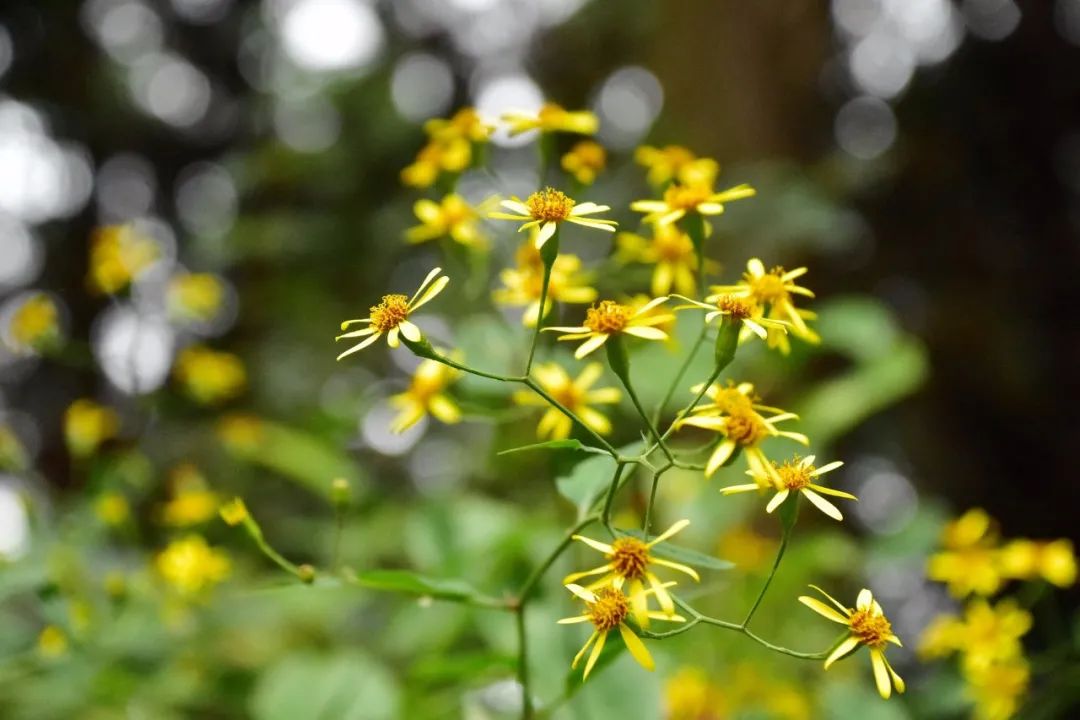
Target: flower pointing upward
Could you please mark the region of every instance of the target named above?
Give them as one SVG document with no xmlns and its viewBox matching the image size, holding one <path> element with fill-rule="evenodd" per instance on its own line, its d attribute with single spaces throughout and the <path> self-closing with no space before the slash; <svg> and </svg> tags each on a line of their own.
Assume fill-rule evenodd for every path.
<svg viewBox="0 0 1080 720">
<path fill-rule="evenodd" d="M 519 228 L 519 232 L 535 227 L 540 227 L 534 241 L 537 248 L 542 247 L 555 233 L 560 223 L 565 221 L 614 233 L 617 223 L 612 220 L 589 218 L 583 216 L 610 211 L 609 206 L 588 202 L 579 204 L 562 192 L 549 187 L 534 193 L 523 201 L 516 197 L 501 202 L 502 207 L 514 213 L 495 212 L 489 213 L 489 218 L 519 221 L 523 223 Z"/>
<path fill-rule="evenodd" d="M 420 329 L 408 319 L 411 313 L 431 300 L 445 288 L 450 279 L 445 276 L 439 277 L 442 268 L 436 268 L 431 271 L 411 298 L 401 294 L 385 295 L 379 304 L 371 307 L 369 317 L 344 321 L 340 324 L 343 331 L 351 325 L 356 323 L 368 325 L 363 329 L 344 333 L 334 338 L 338 340 L 368 336 L 364 340 L 337 356 L 338 361 L 372 344 L 385 334 L 389 347 L 394 348 L 400 345 L 399 335 L 404 336 L 408 341 L 418 342 L 423 338 Z"/>
</svg>

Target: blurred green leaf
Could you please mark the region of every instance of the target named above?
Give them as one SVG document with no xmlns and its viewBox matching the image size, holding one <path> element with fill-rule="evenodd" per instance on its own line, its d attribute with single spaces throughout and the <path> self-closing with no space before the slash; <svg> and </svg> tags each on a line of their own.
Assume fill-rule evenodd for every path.
<svg viewBox="0 0 1080 720">
<path fill-rule="evenodd" d="M 716 570 L 727 570 L 736 566 L 732 562 L 704 554 L 700 552 L 666 542 L 662 542 L 651 548 L 650 552 L 658 557 L 689 565 L 696 568 L 702 568 Z M 651 540 L 653 536 L 649 536 L 639 530 L 633 529 L 622 529 L 616 528 L 617 533 L 637 538 L 644 541 Z"/>
<path fill-rule="evenodd" d="M 347 651 L 325 656 L 301 653 L 288 656 L 261 673 L 251 701 L 251 712 L 256 720 L 294 720 L 301 717 L 310 720 L 390 720 L 399 717 L 400 692 L 395 679 L 385 668 L 358 651 Z"/>
<path fill-rule="evenodd" d="M 615 468 L 615 461 L 610 455 L 604 455 L 584 460 L 573 467 L 568 474 L 557 478 L 556 485 L 560 494 L 574 504 L 580 513 L 586 513 L 610 484 Z M 643 449 L 643 443 L 638 441 L 617 450 L 622 455 L 638 455 Z"/>
<path fill-rule="evenodd" d="M 506 455 L 519 452 L 534 450 L 575 450 L 593 454 L 608 455 L 606 451 L 602 449 L 585 445 L 576 439 L 570 438 L 568 439 L 552 440 L 513 448 L 501 451 L 498 455 Z"/>
<path fill-rule="evenodd" d="M 438 579 L 426 577 L 408 570 L 372 570 L 355 575 L 352 580 L 357 585 L 368 588 L 455 601 L 469 601 L 486 602 L 488 599 L 463 580 L 457 579 Z"/>
</svg>

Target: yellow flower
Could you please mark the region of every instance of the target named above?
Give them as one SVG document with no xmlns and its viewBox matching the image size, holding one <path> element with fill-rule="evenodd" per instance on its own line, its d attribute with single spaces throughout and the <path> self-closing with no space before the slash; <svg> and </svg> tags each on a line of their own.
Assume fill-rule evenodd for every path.
<svg viewBox="0 0 1080 720">
<path fill-rule="evenodd" d="M 606 165 L 606 152 L 601 145 L 593 141 L 584 140 L 575 144 L 561 159 L 561 164 L 564 170 L 570 174 L 580 183 L 584 185 L 592 185 L 598 174 L 604 170 Z"/>
<path fill-rule="evenodd" d="M 899 638 L 892 631 L 891 624 L 885 616 L 881 607 L 868 589 L 860 590 L 854 610 L 846 608 L 820 588 L 811 586 L 832 603 L 836 609 L 812 597 L 800 596 L 799 601 L 828 619 L 848 627 L 850 633 L 833 651 L 825 661 L 824 666 L 827 670 L 835 661 L 852 653 L 862 644 L 869 648 L 876 686 L 882 698 L 888 699 L 894 688 L 900 693 L 905 692 L 905 684 L 898 674 L 892 669 L 885 656 L 886 643 L 901 645 Z"/>
<path fill-rule="evenodd" d="M 220 516 L 227 525 L 234 526 L 241 524 L 249 517 L 249 513 L 244 502 L 241 498 L 237 497 L 219 507 L 219 512 Z"/>
<path fill-rule="evenodd" d="M 130 517 L 130 506 L 125 496 L 117 492 L 105 492 L 98 496 L 94 503 L 94 511 L 100 521 L 109 526 L 115 527 L 124 524 Z"/>
<path fill-rule="evenodd" d="M 224 416 L 219 422 L 216 429 L 218 437 L 226 446 L 230 450 L 241 455 L 252 455 L 258 452 L 266 439 L 265 425 L 261 419 L 254 415 L 243 413 L 235 413 Z"/>
<path fill-rule="evenodd" d="M 595 592 L 571 583 L 565 587 L 587 605 L 585 614 L 558 620 L 559 624 L 571 624 L 591 622 L 595 629 L 573 660 L 571 668 L 576 668 L 588 649 L 592 647 L 583 672 L 583 680 L 587 678 L 603 649 L 608 633 L 617 628 L 631 654 L 640 665 L 651 672 L 655 667 L 653 659 L 642 641 L 625 623 L 631 612 L 631 606 L 641 602 L 636 598 L 628 597 L 622 590 L 612 586 L 604 587 Z M 686 622 L 684 617 L 652 611 L 649 616 L 656 619 L 678 622 Z M 655 591 L 651 588 L 640 592 L 645 596 Z M 666 583 L 663 588 L 670 587 L 676 583 Z"/>
<path fill-rule="evenodd" d="M 651 281 L 651 291 L 654 296 L 669 294 L 674 289 L 682 295 L 695 295 L 697 288 L 696 275 L 699 260 L 690 237 L 673 225 L 663 225 L 654 227 L 652 239 L 631 233 L 619 233 L 616 238 L 618 249 L 617 259 L 621 262 L 637 262 L 655 265 Z M 707 261 L 706 268 L 711 262 Z"/>
<path fill-rule="evenodd" d="M 760 307 L 750 298 L 743 298 L 732 295 L 715 295 L 707 298 L 708 303 L 703 303 L 687 297 L 677 296 L 691 304 L 675 307 L 676 310 L 701 308 L 709 311 L 705 316 L 706 325 L 718 317 L 730 317 L 741 322 L 740 341 L 753 334 L 764 340 L 769 341 L 773 332 L 786 333 L 787 321 L 765 317 Z"/>
<path fill-rule="evenodd" d="M 65 412 L 65 438 L 69 451 L 77 457 L 87 457 L 95 453 L 103 442 L 115 436 L 119 428 L 119 418 L 113 410 L 86 399 L 80 399 L 71 404 Z"/>
<path fill-rule="evenodd" d="M 818 493 L 854 500 L 858 499 L 852 494 L 815 484 L 814 479 L 843 465 L 842 461 L 835 461 L 818 468 L 814 466 L 815 456 L 811 455 L 801 459 L 797 455 L 794 459 L 781 464 L 771 463 L 771 472 L 765 474 L 752 470 L 746 472 L 755 479 L 754 483 L 729 486 L 721 489 L 721 493 L 725 495 L 750 491 L 758 491 L 765 487 L 773 486 L 777 491 L 766 507 L 766 512 L 771 513 L 778 507 L 794 492 L 800 493 L 826 515 L 838 521 L 843 519 L 841 512 L 830 502 Z"/>
<path fill-rule="evenodd" d="M 1030 680 L 1030 668 L 1024 659 L 1015 659 L 1008 662 L 995 664 L 980 668 L 974 668 L 965 672 L 965 678 L 968 684 L 967 693 L 975 703 L 974 716 L 975 720 L 1008 720 L 1014 717 L 1019 709 L 1021 701 L 1027 693 Z"/>
<path fill-rule="evenodd" d="M 184 463 L 173 470 L 170 480 L 172 497 L 162 509 L 161 519 L 164 525 L 175 527 L 185 527 L 204 523 L 216 514 L 220 501 L 218 494 L 209 489 L 205 479 L 196 467 L 189 463 Z"/>
<path fill-rule="evenodd" d="M 952 615 L 939 616 L 926 630 L 920 638 L 919 653 L 924 658 L 940 658 L 956 652 L 962 653 L 965 672 L 981 669 L 995 663 L 1009 661 L 1023 656 L 1022 638 L 1031 628 L 1032 616 L 1012 599 L 1005 600 L 992 607 L 985 599 L 976 599 L 969 603 L 962 619 Z"/>
<path fill-rule="evenodd" d="M 611 424 L 607 417 L 590 406 L 596 404 L 614 404 L 620 402 L 621 394 L 617 388 L 610 387 L 591 389 L 603 373 L 603 366 L 599 363 L 589 363 L 576 379 L 571 379 L 568 373 L 557 363 L 548 363 L 535 366 L 535 376 L 542 388 L 569 410 L 577 415 L 587 427 L 601 434 L 608 434 L 611 430 Z M 571 419 L 531 391 L 517 391 L 512 397 L 517 404 L 528 406 L 542 406 L 547 408 L 537 427 L 537 434 L 539 438 L 562 439 L 569 437 L 573 427 Z"/>
<path fill-rule="evenodd" d="M 489 139 L 494 127 L 484 121 L 473 107 L 466 107 L 459 110 L 449 118 L 443 119 L 439 118 L 428 120 L 424 125 L 424 130 L 429 137 L 442 140 L 460 138 L 475 143 L 485 142 Z"/>
<path fill-rule="evenodd" d="M 88 281 L 91 290 L 107 294 L 114 294 L 124 289 L 158 258 L 159 252 L 157 244 L 151 239 L 142 235 L 131 225 L 115 225 L 98 228 L 93 234 L 91 240 Z"/>
<path fill-rule="evenodd" d="M 437 181 L 441 173 L 458 174 L 470 166 L 473 157 L 472 144 L 468 139 L 456 136 L 447 136 L 431 140 L 420 150 L 414 162 L 402 170 L 400 176 L 403 183 L 408 186 L 418 188 L 428 188 Z"/>
<path fill-rule="evenodd" d="M 33 293 L 12 313 L 7 335 L 10 345 L 17 351 L 41 352 L 54 347 L 60 339 L 59 312 L 56 304 L 49 296 L 42 293 Z"/>
<path fill-rule="evenodd" d="M 222 280 L 215 275 L 208 273 L 184 273 L 175 276 L 170 280 L 167 292 L 167 303 L 170 315 L 180 320 L 202 322 L 209 322 L 217 316 L 221 309 L 225 292 Z"/>
<path fill-rule="evenodd" d="M 359 323 L 369 326 L 362 329 L 345 333 L 336 337 L 335 340 L 368 336 L 366 339 L 340 354 L 337 361 L 372 344 L 385 334 L 390 348 L 396 348 L 400 345 L 399 334 L 413 342 L 419 342 L 422 338 L 421 330 L 408 319 L 411 314 L 438 295 L 447 285 L 449 278 L 445 276 L 439 277 L 442 268 L 436 268 L 431 271 L 411 298 L 398 294 L 385 295 L 379 304 L 371 307 L 369 317 L 344 321 L 340 324 L 343 331 L 350 325 Z"/>
<path fill-rule="evenodd" d="M 672 320 L 671 314 L 656 315 L 649 312 L 665 302 L 669 298 L 659 297 L 636 309 L 609 300 L 605 300 L 587 310 L 585 322 L 581 326 L 561 327 L 547 327 L 542 329 L 563 333 L 559 341 L 587 340 L 577 348 L 574 355 L 575 359 L 581 359 L 600 347 L 613 335 L 628 335 L 649 340 L 666 340 L 668 335 L 654 326 Z"/>
<path fill-rule="evenodd" d="M 747 571 L 755 571 L 761 569 L 776 556 L 777 541 L 756 531 L 751 525 L 741 523 L 729 528 L 719 539 L 717 555 L 735 564 L 739 569 Z"/>
<path fill-rule="evenodd" d="M 206 405 L 214 405 L 236 397 L 243 391 L 246 385 L 246 371 L 240 358 L 230 353 L 220 352 L 201 346 L 192 346 L 182 352 L 176 362 L 174 369 L 174 375 L 188 393 L 196 402 Z"/>
<path fill-rule="evenodd" d="M 67 655 L 69 648 L 69 642 L 66 634 L 58 627 L 54 625 L 48 625 L 42 629 L 37 640 L 37 650 L 40 656 L 46 659 L 53 660 Z"/>
<path fill-rule="evenodd" d="M 522 245 L 517 252 L 517 267 L 502 270 L 499 276 L 503 286 L 493 292 L 493 298 L 497 304 L 512 306 L 526 306 L 522 319 L 525 326 L 534 328 L 540 314 L 540 299 L 543 287 L 543 266 L 539 252 L 531 241 Z M 591 303 L 597 298 L 597 291 L 589 285 L 589 276 L 582 272 L 581 259 L 574 255 L 558 255 L 552 265 L 544 317 L 550 312 L 553 302 L 576 303 Z"/>
<path fill-rule="evenodd" d="M 210 547 L 202 536 L 190 535 L 172 542 L 156 557 L 155 564 L 158 572 L 166 582 L 182 595 L 196 595 L 215 586 L 228 576 L 230 568 L 228 556 L 224 552 Z"/>
<path fill-rule="evenodd" d="M 683 146 L 671 145 L 660 148 L 645 145 L 637 148 L 634 154 L 634 161 L 648 169 L 647 179 L 649 183 L 655 186 L 661 186 L 675 178 L 682 169 L 696 160 L 695 154 Z"/>
<path fill-rule="evenodd" d="M 998 547 L 998 537 L 992 526 L 991 518 L 982 509 L 972 509 L 959 518 L 947 524 L 941 533 L 944 550 L 931 556 L 928 561 L 927 574 L 930 579 L 947 584 L 950 593 L 961 598 L 973 594 L 988 596 L 997 592 L 1005 581 L 1002 564 L 1002 557 Z"/>
<path fill-rule="evenodd" d="M 601 578 L 591 583 L 587 589 L 594 590 L 609 585 L 620 591 L 627 585 L 634 620 L 642 627 L 647 627 L 654 614 L 649 612 L 647 596 L 644 592 L 646 582 L 655 594 L 664 618 L 675 616 L 675 602 L 665 588 L 676 583 L 663 584 L 649 568 L 654 565 L 674 569 L 690 576 L 696 581 L 701 581 L 698 573 L 691 567 L 655 556 L 650 552 L 656 545 L 673 536 L 690 524 L 689 520 L 684 519 L 677 522 L 661 534 L 647 542 L 631 536 L 618 537 L 610 545 L 578 534 L 573 539 L 584 543 L 590 547 L 603 553 L 607 562 L 603 565 L 589 570 L 568 575 L 562 582 L 567 586 L 583 578 L 602 574 Z"/>
<path fill-rule="evenodd" d="M 390 404 L 400 409 L 400 413 L 392 420 L 392 431 L 396 433 L 403 432 L 417 423 L 426 415 L 430 414 L 446 424 L 454 424 L 461 420 L 461 411 L 452 398 L 445 393 L 446 388 L 458 377 L 459 372 L 448 366 L 435 360 L 425 359 L 418 366 L 413 375 L 409 388 L 404 392 L 390 398 Z"/>
<path fill-rule="evenodd" d="M 482 212 L 469 205 L 463 197 L 457 194 L 449 194 L 444 197 L 441 202 L 425 199 L 418 200 L 414 205 L 414 213 L 422 224 L 408 229 L 405 238 L 411 243 L 419 243 L 444 237 L 448 237 L 467 247 L 484 248 L 487 244 L 487 237 L 480 231 L 479 222 Z"/>
<path fill-rule="evenodd" d="M 723 690 L 709 681 L 708 677 L 702 669 L 695 667 L 683 667 L 665 681 L 664 696 L 665 720 L 721 720 L 727 716 Z"/>
<path fill-rule="evenodd" d="M 763 441 L 770 437 L 786 437 L 807 446 L 810 442 L 804 434 L 776 429 L 776 423 L 797 418 L 795 414 L 781 411 L 766 418 L 753 409 L 753 405 L 745 405 L 737 402 L 729 405 L 725 410 L 709 407 L 679 421 L 677 427 L 688 425 L 714 431 L 720 433 L 724 438 L 711 455 L 706 465 L 705 473 L 708 478 L 731 458 L 736 449 L 740 449 L 747 460 L 748 467 L 756 477 L 773 477 L 777 481 L 776 471 L 760 446 Z M 725 414 L 718 415 L 718 411 Z"/>
<path fill-rule="evenodd" d="M 767 272 L 760 259 L 752 258 L 748 262 L 742 281 L 736 285 L 716 286 L 710 288 L 714 294 L 705 300 L 716 303 L 721 296 L 728 296 L 750 299 L 757 305 L 768 309 L 768 318 L 788 322 L 792 333 L 808 342 L 819 343 L 821 338 L 806 325 L 805 319 L 816 317 L 813 313 L 797 308 L 794 303 L 793 294 L 811 298 L 815 297 L 812 291 L 796 284 L 795 280 L 807 272 L 807 268 L 802 267 L 789 271 L 777 266 Z M 782 332 L 770 336 L 770 347 L 778 345 L 785 354 L 790 350 L 786 340 L 781 341 Z"/>
<path fill-rule="evenodd" d="M 1074 584 L 1077 578 L 1077 564 L 1072 544 L 1069 540 L 1063 539 L 1050 542 L 1042 542 L 1022 539 L 1009 542 L 1000 550 L 1003 573 L 1012 579 L 1029 580 L 1040 577 L 1059 587 L 1068 587 Z"/>
<path fill-rule="evenodd" d="M 672 184 L 665 190 L 662 200 L 640 200 L 631 203 L 631 210 L 646 213 L 644 221 L 664 225 L 676 222 L 690 212 L 694 212 L 704 216 L 718 215 L 724 212 L 724 203 L 755 196 L 756 190 L 749 185 L 744 184 L 719 192 L 714 190 L 711 182 L 694 182 L 690 184 Z"/>
<path fill-rule="evenodd" d="M 518 221 L 522 222 L 518 232 L 536 227 L 540 229 L 534 239 L 535 246 L 540 249 L 554 234 L 560 223 L 568 222 L 614 233 L 617 223 L 613 220 L 588 218 L 583 216 L 609 211 L 611 207 L 590 202 L 578 204 L 562 192 L 549 187 L 532 194 L 524 202 L 516 197 L 500 202 L 501 206 L 514 213 L 494 212 L 489 213 L 489 218 Z"/>
<path fill-rule="evenodd" d="M 543 133 L 564 132 L 591 135 L 597 133 L 599 122 L 597 116 L 590 111 L 568 111 L 554 103 L 545 103 L 536 114 L 521 112 L 507 112 L 500 118 L 507 124 L 509 135 L 515 135 L 532 130 L 538 130 Z"/>
</svg>

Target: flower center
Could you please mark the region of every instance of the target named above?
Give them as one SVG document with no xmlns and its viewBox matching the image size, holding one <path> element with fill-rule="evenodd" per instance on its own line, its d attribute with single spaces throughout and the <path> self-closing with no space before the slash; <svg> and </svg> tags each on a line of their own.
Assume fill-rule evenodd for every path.
<svg viewBox="0 0 1080 720">
<path fill-rule="evenodd" d="M 890 623 L 884 615 L 874 613 L 869 610 L 856 610 L 852 615 L 849 621 L 852 633 L 861 643 L 872 647 L 879 648 L 885 645 L 892 633 Z"/>
<path fill-rule="evenodd" d="M 664 192 L 664 202 L 673 209 L 692 210 L 705 201 L 713 194 L 709 186 L 697 183 L 689 185 L 672 185 Z"/>
<path fill-rule="evenodd" d="M 541 191 L 536 192 L 529 196 L 525 203 L 533 219 L 548 222 L 558 222 L 568 218 L 576 202 L 562 192 L 549 187 Z"/>
<path fill-rule="evenodd" d="M 613 542 L 611 560 L 614 571 L 623 578 L 630 580 L 639 579 L 643 577 L 650 558 L 647 545 L 642 541 L 632 537 L 622 537 Z"/>
<path fill-rule="evenodd" d="M 782 279 L 784 271 L 782 267 L 776 267 L 766 274 L 758 278 L 748 277 L 746 281 L 750 284 L 756 298 L 765 303 L 773 303 L 788 297 L 788 292 Z"/>
<path fill-rule="evenodd" d="M 633 313 L 631 308 L 609 300 L 604 300 L 597 305 L 588 309 L 584 325 L 589 328 L 592 332 L 602 334 L 611 334 L 621 332 L 627 325 Z"/>
<path fill-rule="evenodd" d="M 409 317 L 408 297 L 401 294 L 392 294 L 384 296 L 379 304 L 370 308 L 371 325 L 377 332 L 385 333 L 399 325 Z"/>
<path fill-rule="evenodd" d="M 735 387 L 727 387 L 717 391 L 714 398 L 714 402 L 720 411 L 726 414 L 747 413 L 752 412 L 752 404 L 750 399 Z"/>
<path fill-rule="evenodd" d="M 601 632 L 607 632 L 619 626 L 626 617 L 629 611 L 629 602 L 625 594 L 620 590 L 610 587 L 604 587 L 597 591 L 596 596 L 597 600 L 589 608 L 589 616 L 596 629 Z"/>
<path fill-rule="evenodd" d="M 692 242 L 687 235 L 674 230 L 669 232 L 659 232 L 654 239 L 654 247 L 660 260 L 673 261 L 681 261 L 694 253 Z"/>
<path fill-rule="evenodd" d="M 725 435 L 740 445 L 746 447 L 753 446 L 767 435 L 767 429 L 755 412 L 739 408 L 733 408 L 734 412 L 729 416 L 724 428 Z"/>
<path fill-rule="evenodd" d="M 785 488 L 792 490 L 798 490 L 806 487 L 810 485 L 812 481 L 811 473 L 816 469 L 811 465 L 802 465 L 798 463 L 798 458 L 794 461 L 788 461 L 778 466 L 774 463 L 781 481 Z"/>
<path fill-rule="evenodd" d="M 755 309 L 752 303 L 748 300 L 730 295 L 722 295 L 717 300 L 716 305 L 719 310 L 735 319 L 741 320 L 751 318 Z"/>
</svg>

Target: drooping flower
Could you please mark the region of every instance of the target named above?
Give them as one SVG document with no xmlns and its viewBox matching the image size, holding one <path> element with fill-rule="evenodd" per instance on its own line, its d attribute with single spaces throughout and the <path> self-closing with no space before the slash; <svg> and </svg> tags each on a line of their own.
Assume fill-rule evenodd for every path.
<svg viewBox="0 0 1080 720">
<path fill-rule="evenodd" d="M 586 340 L 577 349 L 574 355 L 576 359 L 582 359 L 605 343 L 613 335 L 629 335 L 648 340 L 667 340 L 667 334 L 654 326 L 671 320 L 672 316 L 668 314 L 661 315 L 649 314 L 651 310 L 666 302 L 667 297 L 660 297 L 637 309 L 608 300 L 603 301 L 587 310 L 585 322 L 581 326 L 561 327 L 548 327 L 543 330 L 564 333 L 559 337 L 560 341 Z"/>
<path fill-rule="evenodd" d="M 167 292 L 167 305 L 170 316 L 180 321 L 209 322 L 215 318 L 221 310 L 225 294 L 224 282 L 216 275 L 209 273 L 183 273 L 175 276 L 170 280 Z"/>
<path fill-rule="evenodd" d="M 568 111 L 558 104 L 546 103 L 535 113 L 514 111 L 505 113 L 501 119 L 507 125 L 508 133 L 512 136 L 532 130 L 538 130 L 542 133 L 564 132 L 591 135 L 597 132 L 600 122 L 594 113 L 587 111 Z"/>
<path fill-rule="evenodd" d="M 247 379 L 246 370 L 240 358 L 233 354 L 214 350 L 204 346 L 192 346 L 184 350 L 177 359 L 173 372 L 175 377 L 190 397 L 200 404 L 207 405 L 215 405 L 236 397 L 245 390 Z"/>
<path fill-rule="evenodd" d="M 591 388 L 604 372 L 601 363 L 589 363 L 574 380 L 558 363 L 538 364 L 534 370 L 537 381 L 544 390 L 581 419 L 585 426 L 601 434 L 611 433 L 611 423 L 606 416 L 590 406 L 619 403 L 622 394 L 616 387 Z M 538 438 L 562 439 L 569 437 L 573 427 L 573 421 L 558 409 L 549 405 L 545 399 L 530 391 L 523 390 L 514 393 L 513 398 L 516 403 L 527 406 L 542 406 L 547 408 L 537 427 Z"/>
<path fill-rule="evenodd" d="M 615 232 L 616 222 L 612 220 L 584 217 L 611 210 L 609 206 L 588 202 L 579 204 L 562 192 L 549 187 L 534 193 L 523 201 L 516 197 L 501 202 L 502 207 L 514 213 L 492 212 L 487 215 L 494 219 L 511 220 L 521 222 L 519 232 L 535 227 L 540 228 L 534 239 L 535 246 L 540 249 L 554 234 L 560 223 L 568 222 L 609 232 Z"/>
<path fill-rule="evenodd" d="M 100 227 L 91 236 L 88 283 L 92 291 L 111 295 L 122 291 L 147 268 L 158 259 L 159 249 L 156 242 L 142 233 L 132 224 Z"/>
<path fill-rule="evenodd" d="M 447 424 L 453 424 L 461 421 L 461 412 L 456 402 L 445 392 L 448 386 L 461 375 L 458 370 L 432 359 L 425 359 L 419 364 L 414 372 L 408 388 L 405 392 L 392 396 L 389 401 L 391 405 L 399 409 L 399 413 L 392 421 L 391 428 L 394 433 L 401 433 L 414 425 L 428 414 Z"/>
<path fill-rule="evenodd" d="M 79 399 L 72 403 L 65 412 L 65 439 L 69 450 L 75 457 L 87 457 L 95 453 L 102 443 L 115 436 L 119 428 L 119 418 L 113 410 L 87 399 Z"/>
<path fill-rule="evenodd" d="M 721 489 L 721 493 L 725 495 L 750 491 L 759 491 L 764 487 L 772 487 L 777 491 L 766 507 L 766 512 L 771 513 L 778 507 L 794 492 L 800 493 L 826 515 L 838 521 L 842 520 L 843 516 L 833 504 L 820 495 L 825 494 L 853 500 L 858 499 L 849 493 L 822 486 L 814 482 L 818 477 L 843 465 L 842 461 L 835 461 L 818 468 L 814 466 L 815 456 L 811 455 L 804 458 L 796 457 L 780 465 L 771 462 L 772 472 L 764 474 L 753 470 L 746 472 L 754 478 L 754 483 L 729 486 Z"/>
<path fill-rule="evenodd" d="M 371 307 L 369 317 L 348 320 L 341 323 L 341 330 L 345 330 L 351 325 L 360 323 L 368 326 L 360 330 L 347 332 L 334 338 L 338 340 L 365 337 L 367 338 L 340 354 L 336 359 L 340 360 L 372 344 L 385 334 L 389 346 L 394 349 L 400 345 L 399 334 L 413 342 L 418 342 L 423 338 L 419 328 L 408 320 L 411 314 L 439 294 L 449 282 L 449 278 L 445 276 L 439 277 L 442 268 L 436 268 L 431 271 L 411 298 L 400 294 L 385 295 L 379 304 Z"/>
<path fill-rule="evenodd" d="M 414 211 L 421 224 L 408 229 L 405 238 L 412 244 L 448 237 L 463 246 L 480 249 L 487 246 L 488 238 L 481 230 L 479 223 L 482 215 L 486 210 L 472 207 L 460 194 L 453 193 L 446 195 L 439 203 L 429 199 L 418 200 L 414 205 Z"/>
<path fill-rule="evenodd" d="M 631 606 L 639 601 L 626 595 L 622 590 L 612 586 L 604 587 L 595 592 L 574 584 L 570 584 L 565 587 L 587 605 L 585 614 L 558 620 L 559 624 L 593 623 L 594 631 L 573 660 L 571 667 L 576 668 L 587 651 L 592 648 L 583 672 L 583 680 L 587 678 L 603 649 L 609 632 L 618 629 L 630 653 L 641 666 L 650 671 L 654 669 L 655 665 L 650 653 L 642 641 L 625 622 L 631 614 Z M 650 618 L 685 623 L 685 618 L 660 612 L 651 612 Z M 651 588 L 640 592 L 646 596 L 655 591 Z M 664 587 L 669 587 L 675 583 L 666 583 Z"/>
<path fill-rule="evenodd" d="M 689 236 L 673 225 L 655 226 L 651 239 L 632 233 L 619 233 L 616 238 L 618 248 L 617 261 L 622 262 L 637 262 L 655 265 L 651 280 L 651 291 L 654 296 L 667 295 L 674 289 L 680 294 L 692 296 L 697 292 L 696 274 L 699 266 L 699 259 Z"/>
<path fill-rule="evenodd" d="M 38 292 L 28 296 L 11 315 L 5 336 L 8 345 L 17 352 L 38 353 L 54 348 L 59 342 L 61 334 L 58 308 L 55 301 L 45 293 Z"/>
<path fill-rule="evenodd" d="M 747 270 L 743 275 L 742 281 L 734 285 L 713 286 L 711 296 L 705 299 L 709 302 L 716 302 L 723 296 L 750 299 L 756 305 L 766 310 L 768 318 L 783 321 L 788 324 L 791 333 L 810 343 L 820 343 L 820 337 L 806 325 L 806 319 L 814 317 L 814 313 L 795 307 L 793 295 L 814 298 L 813 292 L 794 282 L 808 271 L 804 266 L 787 272 L 780 266 L 767 271 L 759 258 L 751 258 L 747 264 Z M 780 341 L 781 333 L 774 333 L 769 336 L 770 347 L 778 346 L 785 354 L 790 350 L 786 340 Z"/>
<path fill-rule="evenodd" d="M 198 535 L 190 535 L 171 542 L 156 558 L 155 563 L 157 571 L 170 586 L 182 595 L 187 596 L 197 595 L 215 586 L 228 576 L 230 569 L 230 563 L 227 555 L 223 551 L 213 548 L 207 544 L 204 538 Z"/>
<path fill-rule="evenodd" d="M 245 503 L 242 498 L 235 497 L 231 500 L 223 505 L 219 508 L 219 515 L 226 524 L 230 526 L 238 526 L 250 517 L 248 510 Z"/>
<path fill-rule="evenodd" d="M 724 203 L 755 196 L 756 190 L 746 183 L 720 192 L 714 190 L 711 182 L 697 182 L 689 184 L 673 184 L 667 187 L 661 200 L 639 200 L 631 203 L 631 210 L 646 213 L 644 221 L 660 225 L 664 225 L 676 222 L 691 212 L 706 216 L 718 215 L 724 212 Z"/>
<path fill-rule="evenodd" d="M 526 242 L 518 249 L 516 267 L 503 269 L 498 276 L 504 286 L 493 291 L 493 299 L 497 304 L 511 306 L 526 306 L 521 322 L 528 327 L 534 327 L 540 315 L 540 300 L 543 287 L 543 264 L 539 252 L 532 242 Z M 578 256 L 560 253 L 552 264 L 549 280 L 545 316 L 549 313 L 554 302 L 581 304 L 594 302 L 598 293 L 590 284 L 591 277 L 582 270 L 582 262 Z"/>
<path fill-rule="evenodd" d="M 571 150 L 562 156 L 561 165 L 566 172 L 570 174 L 582 185 L 590 185 L 594 183 L 599 173 L 603 171 L 606 165 L 606 152 L 600 144 L 590 140 L 582 140 L 574 145 Z"/>
<path fill-rule="evenodd" d="M 632 536 L 621 536 L 609 544 L 576 534 L 573 538 L 603 553 L 607 562 L 599 567 L 569 575 L 563 581 L 565 586 L 587 577 L 602 575 L 599 579 L 592 582 L 587 588 L 594 591 L 608 585 L 620 590 L 627 586 L 634 620 L 642 627 L 647 627 L 651 616 L 648 606 L 648 598 L 643 592 L 646 582 L 655 595 L 664 616 L 669 617 L 675 614 L 675 602 L 664 585 L 649 566 L 660 566 L 676 570 L 690 576 L 696 581 L 701 581 L 698 574 L 692 567 L 655 556 L 651 551 L 657 545 L 673 536 L 691 523 L 685 519 L 677 522 L 661 534 L 647 542 Z"/>
<path fill-rule="evenodd" d="M 898 674 L 893 670 L 885 656 L 885 647 L 889 642 L 901 647 L 900 639 L 892 632 L 891 625 L 878 602 L 874 599 L 869 589 L 860 590 L 854 609 L 845 607 L 823 590 L 815 586 L 810 586 L 831 602 L 832 607 L 813 597 L 800 596 L 799 601 L 826 618 L 849 628 L 849 634 L 833 651 L 825 661 L 824 666 L 827 670 L 834 662 L 852 653 L 861 645 L 869 648 L 876 686 L 882 698 L 889 699 L 893 689 L 900 693 L 905 692 L 905 684 Z"/>
<path fill-rule="evenodd" d="M 677 296 L 691 304 L 676 307 L 675 310 L 690 309 L 705 309 L 710 311 L 705 315 L 705 322 L 709 323 L 719 317 L 730 317 L 741 322 L 740 341 L 747 331 L 768 342 L 772 332 L 786 333 L 788 322 L 765 317 L 763 311 L 749 298 L 743 298 L 730 295 L 717 295 L 708 297 L 708 303 L 704 303 L 682 296 Z"/>
</svg>

